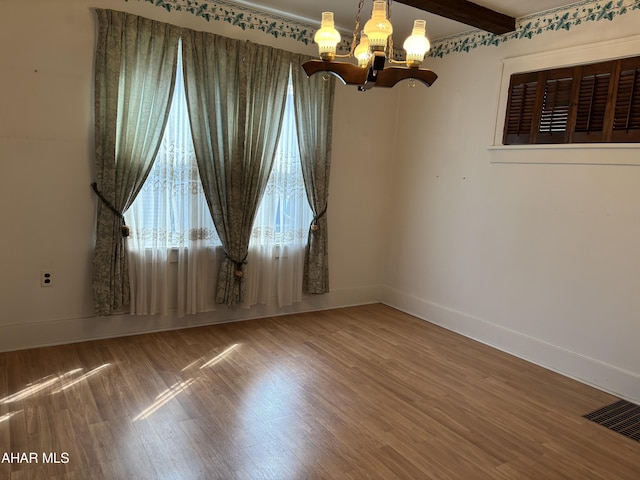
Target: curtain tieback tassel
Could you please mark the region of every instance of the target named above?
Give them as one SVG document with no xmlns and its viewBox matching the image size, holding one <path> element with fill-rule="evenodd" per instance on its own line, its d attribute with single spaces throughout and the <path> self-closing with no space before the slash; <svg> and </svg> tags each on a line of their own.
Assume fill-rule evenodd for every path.
<svg viewBox="0 0 640 480">
<path fill-rule="evenodd" d="M 246 259 L 248 255 L 248 252 L 245 256 L 243 260 L 239 261 L 230 256 L 229 254 L 225 252 L 225 255 L 228 260 L 235 264 L 234 276 L 238 281 L 242 279 L 244 275 L 243 266 L 247 263 Z"/>
<path fill-rule="evenodd" d="M 111 202 L 109 202 L 99 190 L 95 181 L 90 185 L 97 196 L 109 210 L 111 210 L 116 216 L 120 218 L 122 223 L 121 228 L 121 233 L 123 237 L 128 237 L 130 233 L 130 229 L 126 224 L 125 219 L 123 214 L 115 208 Z"/>
<path fill-rule="evenodd" d="M 326 214 L 327 209 L 327 205 L 325 205 L 324 209 L 318 214 L 314 216 L 314 217 L 311 223 L 310 230 L 314 232 L 316 232 L 319 228 L 318 223 L 317 225 L 318 220 Z"/>
</svg>

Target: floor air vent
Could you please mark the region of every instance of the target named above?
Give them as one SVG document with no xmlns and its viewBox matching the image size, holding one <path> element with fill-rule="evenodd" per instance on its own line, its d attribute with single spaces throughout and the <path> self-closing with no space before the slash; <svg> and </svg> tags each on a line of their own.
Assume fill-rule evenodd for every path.
<svg viewBox="0 0 640 480">
<path fill-rule="evenodd" d="M 631 403 L 624 400 L 621 400 L 585 415 L 583 417 L 632 439 L 640 442 L 640 406 Z"/>
</svg>

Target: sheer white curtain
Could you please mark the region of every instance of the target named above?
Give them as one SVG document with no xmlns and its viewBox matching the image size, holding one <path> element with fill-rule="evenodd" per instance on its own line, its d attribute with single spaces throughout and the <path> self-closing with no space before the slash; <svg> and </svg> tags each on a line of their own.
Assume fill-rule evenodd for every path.
<svg viewBox="0 0 640 480">
<path fill-rule="evenodd" d="M 293 89 L 290 81 L 288 92 L 282 129 L 273 168 L 261 203 L 257 213 L 250 243 L 246 274 L 245 305 L 260 303 L 270 304 L 272 299 L 276 299 L 279 306 L 287 305 L 301 301 L 304 259 L 308 228 L 313 216 L 307 200 L 301 167 L 294 112 Z"/>
<path fill-rule="evenodd" d="M 125 215 L 131 234 L 128 241 L 129 253 L 132 314 L 166 314 L 175 309 L 177 316 L 215 310 L 215 289 L 220 264 L 224 254 L 212 221 L 199 178 L 188 118 L 180 56 L 173 101 L 162 143 L 151 171 L 140 193 Z M 308 227 L 313 215 L 305 195 L 296 136 L 291 86 L 286 107 L 285 119 L 272 173 L 255 221 L 246 268 L 246 286 L 244 307 L 275 302 L 281 307 L 301 300 L 304 252 Z"/>
</svg>

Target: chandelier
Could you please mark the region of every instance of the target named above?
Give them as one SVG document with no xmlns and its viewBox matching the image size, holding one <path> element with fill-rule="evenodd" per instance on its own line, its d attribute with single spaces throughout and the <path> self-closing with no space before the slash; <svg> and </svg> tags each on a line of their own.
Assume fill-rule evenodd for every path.
<svg viewBox="0 0 640 480">
<path fill-rule="evenodd" d="M 412 87 L 417 79 L 429 87 L 437 79 L 437 75 L 431 70 L 420 68 L 426 54 L 431 48 L 425 33 L 426 27 L 426 20 L 415 20 L 412 33 L 405 41 L 403 45 L 406 55 L 405 62 L 394 60 L 392 35 L 393 29 L 390 19 L 391 0 L 374 0 L 371 17 L 360 31 L 360 17 L 364 0 L 360 0 L 357 13 L 350 52 L 346 55 L 337 55 L 337 46 L 342 39 L 334 24 L 333 12 L 323 12 L 321 27 L 314 36 L 314 42 L 318 44 L 320 60 L 311 60 L 304 63 L 303 68 L 308 77 L 320 72 L 336 75 L 346 85 L 356 85 L 360 91 L 365 91 L 373 87 L 392 87 L 400 81 L 407 79 Z M 355 59 L 357 64 L 347 61 L 336 61 L 337 58 Z M 357 36 L 360 35 L 360 43 L 356 46 Z"/>
</svg>

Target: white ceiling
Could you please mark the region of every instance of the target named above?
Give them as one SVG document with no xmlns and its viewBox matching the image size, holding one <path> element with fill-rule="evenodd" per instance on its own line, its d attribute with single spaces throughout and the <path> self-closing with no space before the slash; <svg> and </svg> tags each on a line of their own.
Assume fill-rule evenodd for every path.
<svg viewBox="0 0 640 480">
<path fill-rule="evenodd" d="M 306 23 L 319 24 L 322 11 L 333 11 L 337 27 L 342 31 L 352 33 L 354 26 L 359 0 L 260 0 L 256 1 L 238 0 L 230 0 L 236 3 L 282 16 L 302 20 Z M 467 25 L 437 16 L 393 1 L 391 9 L 391 18 L 394 28 L 394 39 L 403 40 L 410 32 L 414 19 L 425 19 L 427 23 L 427 36 L 433 40 L 475 29 Z M 474 3 L 517 18 L 559 7 L 575 4 L 577 0 L 474 0 Z M 370 16 L 372 0 L 365 0 L 361 21 L 362 26 Z"/>
</svg>

